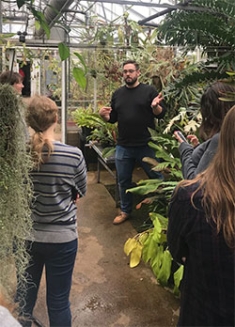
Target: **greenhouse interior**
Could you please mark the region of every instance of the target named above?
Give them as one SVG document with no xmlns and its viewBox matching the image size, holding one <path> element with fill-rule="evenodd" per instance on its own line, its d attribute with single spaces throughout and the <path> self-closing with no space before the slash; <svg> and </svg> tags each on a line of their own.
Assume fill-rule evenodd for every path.
<svg viewBox="0 0 235 327">
<path fill-rule="evenodd" d="M 235 326 L 234 303 L 234 284 L 235 182 L 234 178 L 235 158 L 235 0 L 0 0 L 0 131 L 1 135 L 0 150 L 0 236 L 0 327 L 94 327 Z"/>
</svg>

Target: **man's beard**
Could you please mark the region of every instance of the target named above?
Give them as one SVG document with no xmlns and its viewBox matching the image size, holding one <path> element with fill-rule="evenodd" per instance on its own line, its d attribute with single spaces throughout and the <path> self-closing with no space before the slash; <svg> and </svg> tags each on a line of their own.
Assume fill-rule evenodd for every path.
<svg viewBox="0 0 235 327">
<path fill-rule="evenodd" d="M 125 79 L 125 83 L 129 86 L 131 86 L 135 84 L 137 80 L 137 78 L 132 78 L 128 77 L 126 78 Z"/>
</svg>

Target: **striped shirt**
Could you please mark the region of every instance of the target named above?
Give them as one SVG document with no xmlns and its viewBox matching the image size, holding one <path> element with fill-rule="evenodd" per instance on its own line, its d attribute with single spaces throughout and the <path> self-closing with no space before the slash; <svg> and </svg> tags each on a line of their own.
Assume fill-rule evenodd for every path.
<svg viewBox="0 0 235 327">
<path fill-rule="evenodd" d="M 84 158 L 80 149 L 55 141 L 54 143 L 54 149 L 48 160 L 40 166 L 39 170 L 34 169 L 31 173 L 34 191 L 34 197 L 32 205 L 33 233 L 33 240 L 39 242 L 60 243 L 69 242 L 77 238 L 77 226 L 76 221 L 77 207 L 74 202 L 77 192 L 81 198 L 86 192 L 86 167 Z"/>
</svg>

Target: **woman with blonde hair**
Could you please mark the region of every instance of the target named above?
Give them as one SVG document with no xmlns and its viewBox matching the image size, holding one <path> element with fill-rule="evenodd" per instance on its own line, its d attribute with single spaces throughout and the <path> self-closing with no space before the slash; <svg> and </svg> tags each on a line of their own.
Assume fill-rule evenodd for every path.
<svg viewBox="0 0 235 327">
<path fill-rule="evenodd" d="M 73 270 L 78 246 L 77 221 L 77 211 L 76 200 L 86 194 L 86 168 L 84 158 L 80 149 L 56 141 L 55 133 L 58 117 L 58 108 L 54 101 L 45 96 L 34 96 L 28 104 L 27 113 L 27 122 L 34 132 L 30 142 L 30 149 L 34 163 L 34 167 L 31 172 L 34 195 L 32 206 L 32 216 L 33 224 L 32 237 L 25 242 L 30 258 L 30 262 L 25 274 L 25 280 L 19 281 L 16 299 L 18 299 L 23 318 L 21 322 L 23 326 L 31 326 L 32 315 L 36 300 L 43 269 L 45 268 L 46 278 L 46 297 L 50 326 L 55 326 L 71 327 L 71 315 L 69 298 Z"/>
<path fill-rule="evenodd" d="M 235 105 L 226 114 L 220 133 L 218 150 L 208 168 L 192 180 L 185 180 L 179 183 L 172 197 L 169 212 L 168 241 L 170 252 L 176 261 L 184 265 L 184 273 L 181 288 L 181 308 L 178 326 L 221 326 L 226 327 L 235 325 L 234 297 L 235 291 L 234 285 L 235 261 Z"/>
</svg>

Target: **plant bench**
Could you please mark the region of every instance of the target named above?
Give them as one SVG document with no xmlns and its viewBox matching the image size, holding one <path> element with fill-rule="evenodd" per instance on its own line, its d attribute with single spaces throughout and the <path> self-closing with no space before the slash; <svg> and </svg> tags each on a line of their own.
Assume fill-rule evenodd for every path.
<svg viewBox="0 0 235 327">
<path fill-rule="evenodd" d="M 116 207 L 118 207 L 119 203 L 119 193 L 117 177 L 116 172 L 112 170 L 111 166 L 115 164 L 115 155 L 112 155 L 107 157 L 103 157 L 103 150 L 106 148 L 101 145 L 101 144 L 90 141 L 87 145 L 88 146 L 94 150 L 97 155 L 97 183 L 100 183 L 100 177 L 101 165 L 107 170 L 114 179 L 115 181 L 115 197 Z"/>
</svg>

